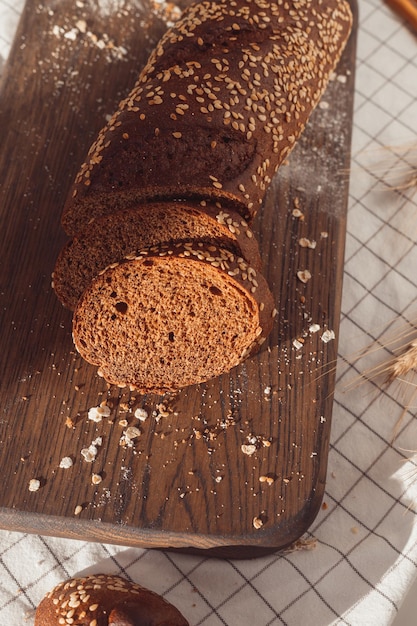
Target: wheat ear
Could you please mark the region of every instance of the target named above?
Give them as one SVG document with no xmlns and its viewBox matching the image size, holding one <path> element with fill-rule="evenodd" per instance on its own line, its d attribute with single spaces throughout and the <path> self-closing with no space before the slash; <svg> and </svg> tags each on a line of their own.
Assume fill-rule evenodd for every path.
<svg viewBox="0 0 417 626">
<path fill-rule="evenodd" d="M 386 383 L 390 383 L 394 380 L 402 377 L 417 367 L 417 340 L 414 340 L 408 345 L 402 353 L 398 355 L 388 364 L 386 369 L 387 373 L 386 378 Z"/>
</svg>

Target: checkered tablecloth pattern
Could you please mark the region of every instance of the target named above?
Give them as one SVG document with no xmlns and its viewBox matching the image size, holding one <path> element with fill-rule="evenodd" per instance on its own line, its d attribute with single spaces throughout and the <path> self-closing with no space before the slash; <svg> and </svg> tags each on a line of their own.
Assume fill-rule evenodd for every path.
<svg viewBox="0 0 417 626">
<path fill-rule="evenodd" d="M 386 386 L 383 373 L 378 374 L 378 366 L 387 362 L 396 349 L 417 337 L 417 245 L 417 35 L 382 0 L 359 0 L 360 17 L 349 211 L 338 372 L 325 503 L 309 532 L 304 549 L 247 561 L 220 561 L 206 558 L 0 531 L 0 623 L 14 626 L 33 623 L 34 607 L 51 587 L 68 577 L 88 572 L 117 572 L 154 590 L 179 607 L 193 626 L 246 625 L 267 626 L 311 624 L 322 626 L 337 624 L 356 626 L 381 626 L 391 623 L 417 574 L 417 466 L 413 456 L 417 446 L 417 377 L 412 374 Z M 0 69 L 7 56 L 24 0 L 0 0 Z"/>
</svg>

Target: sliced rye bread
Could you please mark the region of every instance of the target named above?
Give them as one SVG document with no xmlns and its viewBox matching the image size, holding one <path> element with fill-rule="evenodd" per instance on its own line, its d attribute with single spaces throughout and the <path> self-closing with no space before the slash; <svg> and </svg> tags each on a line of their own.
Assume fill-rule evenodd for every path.
<svg viewBox="0 0 417 626">
<path fill-rule="evenodd" d="M 203 382 L 227 372 L 259 348 L 271 330 L 275 313 L 273 298 L 263 277 L 245 261 L 227 250 L 209 244 L 195 243 L 160 245 L 142 251 L 134 257 L 108 268 L 95 278 L 82 294 L 73 316 L 73 337 L 76 348 L 84 359 L 98 367 L 99 371 L 110 384 L 129 387 L 144 393 L 160 393 L 178 390 L 186 386 Z"/>
<path fill-rule="evenodd" d="M 58 298 L 65 307 L 74 310 L 82 293 L 96 275 L 108 266 L 144 249 L 162 243 L 197 240 L 208 243 L 216 243 L 221 247 L 225 247 L 238 256 L 241 256 L 257 270 L 262 266 L 257 241 L 243 218 L 232 211 L 223 210 L 220 206 L 196 206 L 189 203 L 169 202 L 144 204 L 94 220 L 64 246 L 57 260 L 52 277 L 52 283 Z"/>
<path fill-rule="evenodd" d="M 326 88 L 330 76 L 339 61 L 352 25 L 351 11 L 347 0 L 315 0 L 299 2 L 270 2 L 266 0 L 221 0 L 194 4 L 184 11 L 182 18 L 164 35 L 141 73 L 135 86 L 94 142 L 71 190 L 62 215 L 62 224 L 68 234 L 74 235 L 95 217 L 123 209 L 127 203 L 160 199 L 221 199 L 248 220 L 252 219 L 261 205 L 274 173 L 290 152 Z"/>
</svg>

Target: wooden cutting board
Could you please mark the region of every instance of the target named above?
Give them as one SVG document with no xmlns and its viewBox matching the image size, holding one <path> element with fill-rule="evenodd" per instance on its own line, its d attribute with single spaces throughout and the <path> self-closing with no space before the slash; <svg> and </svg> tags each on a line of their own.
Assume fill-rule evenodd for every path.
<svg viewBox="0 0 417 626">
<path fill-rule="evenodd" d="M 2 245 L 0 280 L 0 528 L 142 547 L 202 550 L 217 556 L 246 557 L 282 549 L 298 539 L 310 526 L 321 506 L 325 484 L 339 328 L 349 174 L 356 28 L 336 74 L 297 147 L 272 184 L 268 199 L 256 222 L 266 273 L 274 294 L 279 312 L 274 330 L 261 353 L 223 377 L 173 395 L 141 397 L 109 386 L 74 352 L 71 337 L 71 314 L 57 302 L 50 285 L 55 259 L 65 238 L 60 226 L 60 214 L 69 186 L 94 136 L 132 86 L 148 54 L 175 15 L 176 6 L 132 1 L 46 0 L 42 4 L 27 2 L 5 72 L 0 92 L 0 218 Z M 88 410 L 106 400 L 112 411 L 99 424 L 88 419 Z M 130 442 L 124 435 L 127 427 L 140 425 L 141 435 Z M 87 462 L 81 452 L 96 443 L 95 461 Z M 138 407 L 145 408 L 149 417 L 142 423 L 133 414 Z M 28 490 L 31 479 L 40 480 L 37 492 Z M 59 467 L 64 457 L 71 458 L 72 467 Z M 95 485 L 92 474 L 102 478 Z"/>
</svg>

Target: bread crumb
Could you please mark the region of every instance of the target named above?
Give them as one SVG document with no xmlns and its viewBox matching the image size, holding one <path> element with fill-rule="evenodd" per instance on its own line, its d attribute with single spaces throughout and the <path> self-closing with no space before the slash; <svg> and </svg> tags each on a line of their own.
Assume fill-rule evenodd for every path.
<svg viewBox="0 0 417 626">
<path fill-rule="evenodd" d="M 299 239 L 299 245 L 302 247 L 306 248 L 315 249 L 317 244 L 317 242 L 313 240 L 308 239 L 308 238 L 303 237 Z"/>
<path fill-rule="evenodd" d="M 92 442 L 88 448 L 84 448 L 81 450 L 81 454 L 86 462 L 93 462 L 96 458 L 98 451 L 98 447 L 102 445 L 102 439 L 103 438 L 99 437 Z"/>
<path fill-rule="evenodd" d="M 268 486 L 271 486 L 275 481 L 275 479 L 271 476 L 263 475 L 259 477 L 259 482 L 262 483 L 267 483 Z"/>
<path fill-rule="evenodd" d="M 165 407 L 167 406 L 161 402 L 160 404 L 156 405 L 157 412 L 155 418 L 158 422 L 161 418 L 169 416 L 171 411 L 170 412 L 169 407 Z"/>
<path fill-rule="evenodd" d="M 139 428 L 135 427 L 128 427 L 125 432 L 126 437 L 127 437 L 130 439 L 134 439 L 140 436 L 141 434 L 141 432 Z"/>
<path fill-rule="evenodd" d="M 324 343 L 328 343 L 330 341 L 335 339 L 335 334 L 333 330 L 329 330 L 329 329 L 322 334 L 321 339 Z"/>
<path fill-rule="evenodd" d="M 148 414 L 146 410 L 142 408 L 137 408 L 135 411 L 134 415 L 135 417 L 136 418 L 143 422 L 148 418 Z"/>
<path fill-rule="evenodd" d="M 67 456 L 62 458 L 59 465 L 60 468 L 67 469 L 73 466 L 73 462 L 71 458 Z"/>
<path fill-rule="evenodd" d="M 74 513 L 75 515 L 79 515 L 82 512 L 83 508 L 81 505 L 77 505 L 75 508 Z"/>
<path fill-rule="evenodd" d="M 259 529 L 263 526 L 263 522 L 261 518 L 256 516 L 253 519 L 253 524 L 254 528 L 258 530 Z"/>
<path fill-rule="evenodd" d="M 81 19 L 82 20 L 78 20 L 75 25 L 78 30 L 82 33 L 85 33 L 87 29 L 87 23 L 85 20 Z"/>
<path fill-rule="evenodd" d="M 32 479 L 29 481 L 29 485 L 28 487 L 29 491 L 34 492 L 38 491 L 41 485 L 40 480 L 38 479 Z"/>
<path fill-rule="evenodd" d="M 93 485 L 97 485 L 101 483 L 102 481 L 102 477 L 100 474 L 94 473 L 93 473 L 91 477 L 91 481 Z"/>
<path fill-rule="evenodd" d="M 252 444 L 242 444 L 241 449 L 243 453 L 249 456 L 253 455 L 256 451 L 256 445 Z"/>
<path fill-rule="evenodd" d="M 301 220 L 304 220 L 304 215 L 301 210 L 297 209 L 299 208 L 294 208 L 292 212 L 293 217 L 295 217 Z"/>
<path fill-rule="evenodd" d="M 109 417 L 111 413 L 110 409 L 104 402 L 100 406 L 92 407 L 88 410 L 88 419 L 97 423 L 102 421 L 103 417 Z"/>
<path fill-rule="evenodd" d="M 304 283 L 306 283 L 313 277 L 308 269 L 304 269 L 306 270 L 301 270 L 297 272 L 297 276 L 300 281 Z"/>
<path fill-rule="evenodd" d="M 123 433 L 119 441 L 119 445 L 121 446 L 125 446 L 132 447 L 133 445 L 133 440 L 137 438 L 142 434 L 139 428 L 131 426 L 130 425 Z"/>
</svg>

